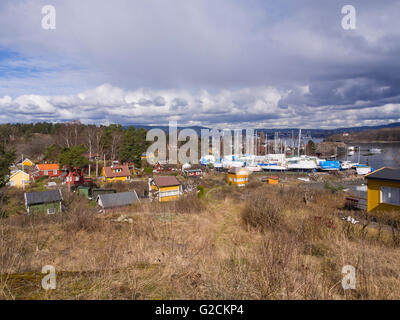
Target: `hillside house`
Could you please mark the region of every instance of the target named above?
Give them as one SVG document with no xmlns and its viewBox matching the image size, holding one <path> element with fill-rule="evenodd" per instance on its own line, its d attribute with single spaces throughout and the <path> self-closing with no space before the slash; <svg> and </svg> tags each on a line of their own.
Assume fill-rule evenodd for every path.
<svg viewBox="0 0 400 320">
<path fill-rule="evenodd" d="M 113 193 L 105 194 L 101 194 L 97 196 L 96 201 L 99 207 L 101 207 L 103 212 L 105 212 L 108 210 L 129 206 L 135 203 L 139 203 L 140 201 L 136 193 L 136 191 L 130 191 L 128 192 Z"/>
<path fill-rule="evenodd" d="M 62 212 L 62 204 L 63 198 L 60 190 L 49 190 L 51 191 L 35 192 L 27 192 L 24 194 L 26 210 L 27 210 L 27 214 L 54 214 Z"/>
<path fill-rule="evenodd" d="M 29 185 L 30 181 L 30 176 L 28 173 L 24 172 L 21 170 L 15 170 L 11 175 L 9 179 L 8 185 L 12 187 L 21 188 L 25 187 L 25 186 Z"/>
<path fill-rule="evenodd" d="M 191 169 L 185 169 L 184 171 L 184 175 L 187 177 L 202 177 L 203 175 L 203 171 L 200 169 L 195 169 L 189 168 Z"/>
<path fill-rule="evenodd" d="M 400 169 L 396 169 L 384 167 L 371 173 L 366 175 L 364 179 L 367 179 L 367 211 L 385 211 L 400 210 Z"/>
<path fill-rule="evenodd" d="M 34 166 L 34 162 L 27 158 L 22 158 L 17 164 L 17 166 L 31 167 Z"/>
<path fill-rule="evenodd" d="M 131 178 L 131 174 L 127 165 L 112 165 L 114 166 L 107 167 L 103 167 L 101 174 L 102 177 L 104 182 L 129 181 Z"/>
<path fill-rule="evenodd" d="M 182 191 L 182 186 L 178 179 L 174 176 L 157 176 L 149 179 L 149 195 L 150 199 L 158 199 L 158 201 L 163 202 L 174 200 L 178 199 Z"/>
<path fill-rule="evenodd" d="M 59 164 L 37 164 L 36 167 L 36 169 L 34 173 L 34 178 L 36 179 L 40 178 L 44 176 L 53 177 L 58 177 L 62 175 L 63 171 L 61 170 L 60 169 Z"/>
<path fill-rule="evenodd" d="M 170 164 L 166 163 L 165 164 L 163 163 L 158 162 L 153 168 L 153 173 L 165 173 L 173 171 L 177 171 L 178 170 L 177 165 Z"/>
<path fill-rule="evenodd" d="M 230 169 L 229 168 L 227 180 L 228 184 L 239 186 L 245 186 L 248 182 L 249 171 L 245 168 L 234 167 Z"/>
</svg>

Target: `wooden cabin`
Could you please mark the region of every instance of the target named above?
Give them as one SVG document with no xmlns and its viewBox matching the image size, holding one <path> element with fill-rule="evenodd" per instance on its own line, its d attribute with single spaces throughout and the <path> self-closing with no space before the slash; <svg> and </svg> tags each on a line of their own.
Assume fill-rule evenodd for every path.
<svg viewBox="0 0 400 320">
<path fill-rule="evenodd" d="M 385 167 L 366 175 L 365 178 L 367 181 L 367 211 L 387 211 L 400 210 L 400 169 L 387 168 Z"/>
<path fill-rule="evenodd" d="M 26 210 L 27 210 L 27 214 L 54 214 L 62 212 L 62 202 L 63 198 L 60 190 L 49 190 L 51 191 L 35 192 L 28 192 L 24 194 Z"/>
<path fill-rule="evenodd" d="M 228 184 L 239 186 L 245 186 L 248 182 L 249 171 L 245 168 L 234 167 L 230 169 L 229 168 L 227 180 Z"/>
<path fill-rule="evenodd" d="M 149 195 L 150 199 L 158 199 L 158 201 L 163 202 L 174 200 L 178 199 L 182 191 L 182 186 L 178 179 L 174 176 L 157 176 L 149 179 Z"/>
</svg>

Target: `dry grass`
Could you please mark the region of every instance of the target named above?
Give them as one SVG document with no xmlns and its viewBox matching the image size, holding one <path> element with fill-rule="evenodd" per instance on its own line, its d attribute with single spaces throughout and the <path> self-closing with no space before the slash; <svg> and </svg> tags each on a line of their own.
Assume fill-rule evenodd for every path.
<svg viewBox="0 0 400 320">
<path fill-rule="evenodd" d="M 105 215 L 95 215 L 84 200 L 71 201 L 67 213 L 57 217 L 18 217 L 0 220 L 0 298 L 5 299 L 400 299 L 400 251 L 390 232 L 350 224 L 340 219 L 343 200 L 340 195 L 325 191 L 318 191 L 262 184 L 248 188 L 220 187 L 208 198 L 186 197 L 171 203 L 146 203 Z M 41 290 L 41 270 L 44 265 L 55 265 L 57 273 L 57 290 Z M 357 290 L 345 291 L 341 288 L 342 267 L 349 264 L 357 269 Z M 131 217 L 134 223 L 114 221 L 121 214 Z"/>
</svg>

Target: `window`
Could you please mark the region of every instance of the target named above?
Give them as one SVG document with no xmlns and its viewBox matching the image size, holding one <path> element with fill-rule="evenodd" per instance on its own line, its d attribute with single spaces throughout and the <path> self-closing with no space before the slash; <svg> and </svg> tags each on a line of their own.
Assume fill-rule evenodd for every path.
<svg viewBox="0 0 400 320">
<path fill-rule="evenodd" d="M 163 197 L 175 196 L 179 195 L 179 190 L 172 190 L 168 191 L 160 192 L 160 196 Z"/>
<path fill-rule="evenodd" d="M 56 213 L 56 209 L 54 208 L 48 208 L 47 210 L 47 214 L 50 215 L 51 214 L 55 214 Z"/>
<path fill-rule="evenodd" d="M 53 174 L 56 175 L 57 175 L 57 170 L 53 170 Z"/>
<path fill-rule="evenodd" d="M 400 188 L 390 187 L 381 187 L 381 203 L 391 204 L 396 205 L 400 205 Z"/>
<path fill-rule="evenodd" d="M 44 172 L 45 177 L 46 176 L 48 176 L 48 171 L 46 169 Z"/>
<path fill-rule="evenodd" d="M 80 179 L 80 177 L 76 176 L 75 179 L 75 180 L 77 183 Z"/>
</svg>

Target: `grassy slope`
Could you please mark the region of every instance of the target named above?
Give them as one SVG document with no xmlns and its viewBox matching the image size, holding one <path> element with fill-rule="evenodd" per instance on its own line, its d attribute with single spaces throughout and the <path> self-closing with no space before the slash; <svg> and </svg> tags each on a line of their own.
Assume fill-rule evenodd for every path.
<svg viewBox="0 0 400 320">
<path fill-rule="evenodd" d="M 391 234 L 348 224 L 339 219 L 343 198 L 328 191 L 308 191 L 287 187 L 254 184 L 242 190 L 232 187 L 219 187 L 205 199 L 189 198 L 167 204 L 147 203 L 121 211 L 135 220 L 132 224 L 112 221 L 122 212 L 94 217 L 84 200 L 75 201 L 67 216 L 32 220 L 24 216 L 0 221 L 0 298 L 7 299 L 344 299 L 400 299 L 400 253 L 398 241 Z M 345 292 L 341 287 L 341 268 L 349 263 L 357 268 L 357 290 Z M 46 291 L 41 288 L 41 267 L 49 264 L 55 266 L 57 271 L 57 289 Z M 271 216 L 276 213 L 278 218 L 271 224 Z M 306 191 L 308 204 L 302 200 Z"/>
</svg>

